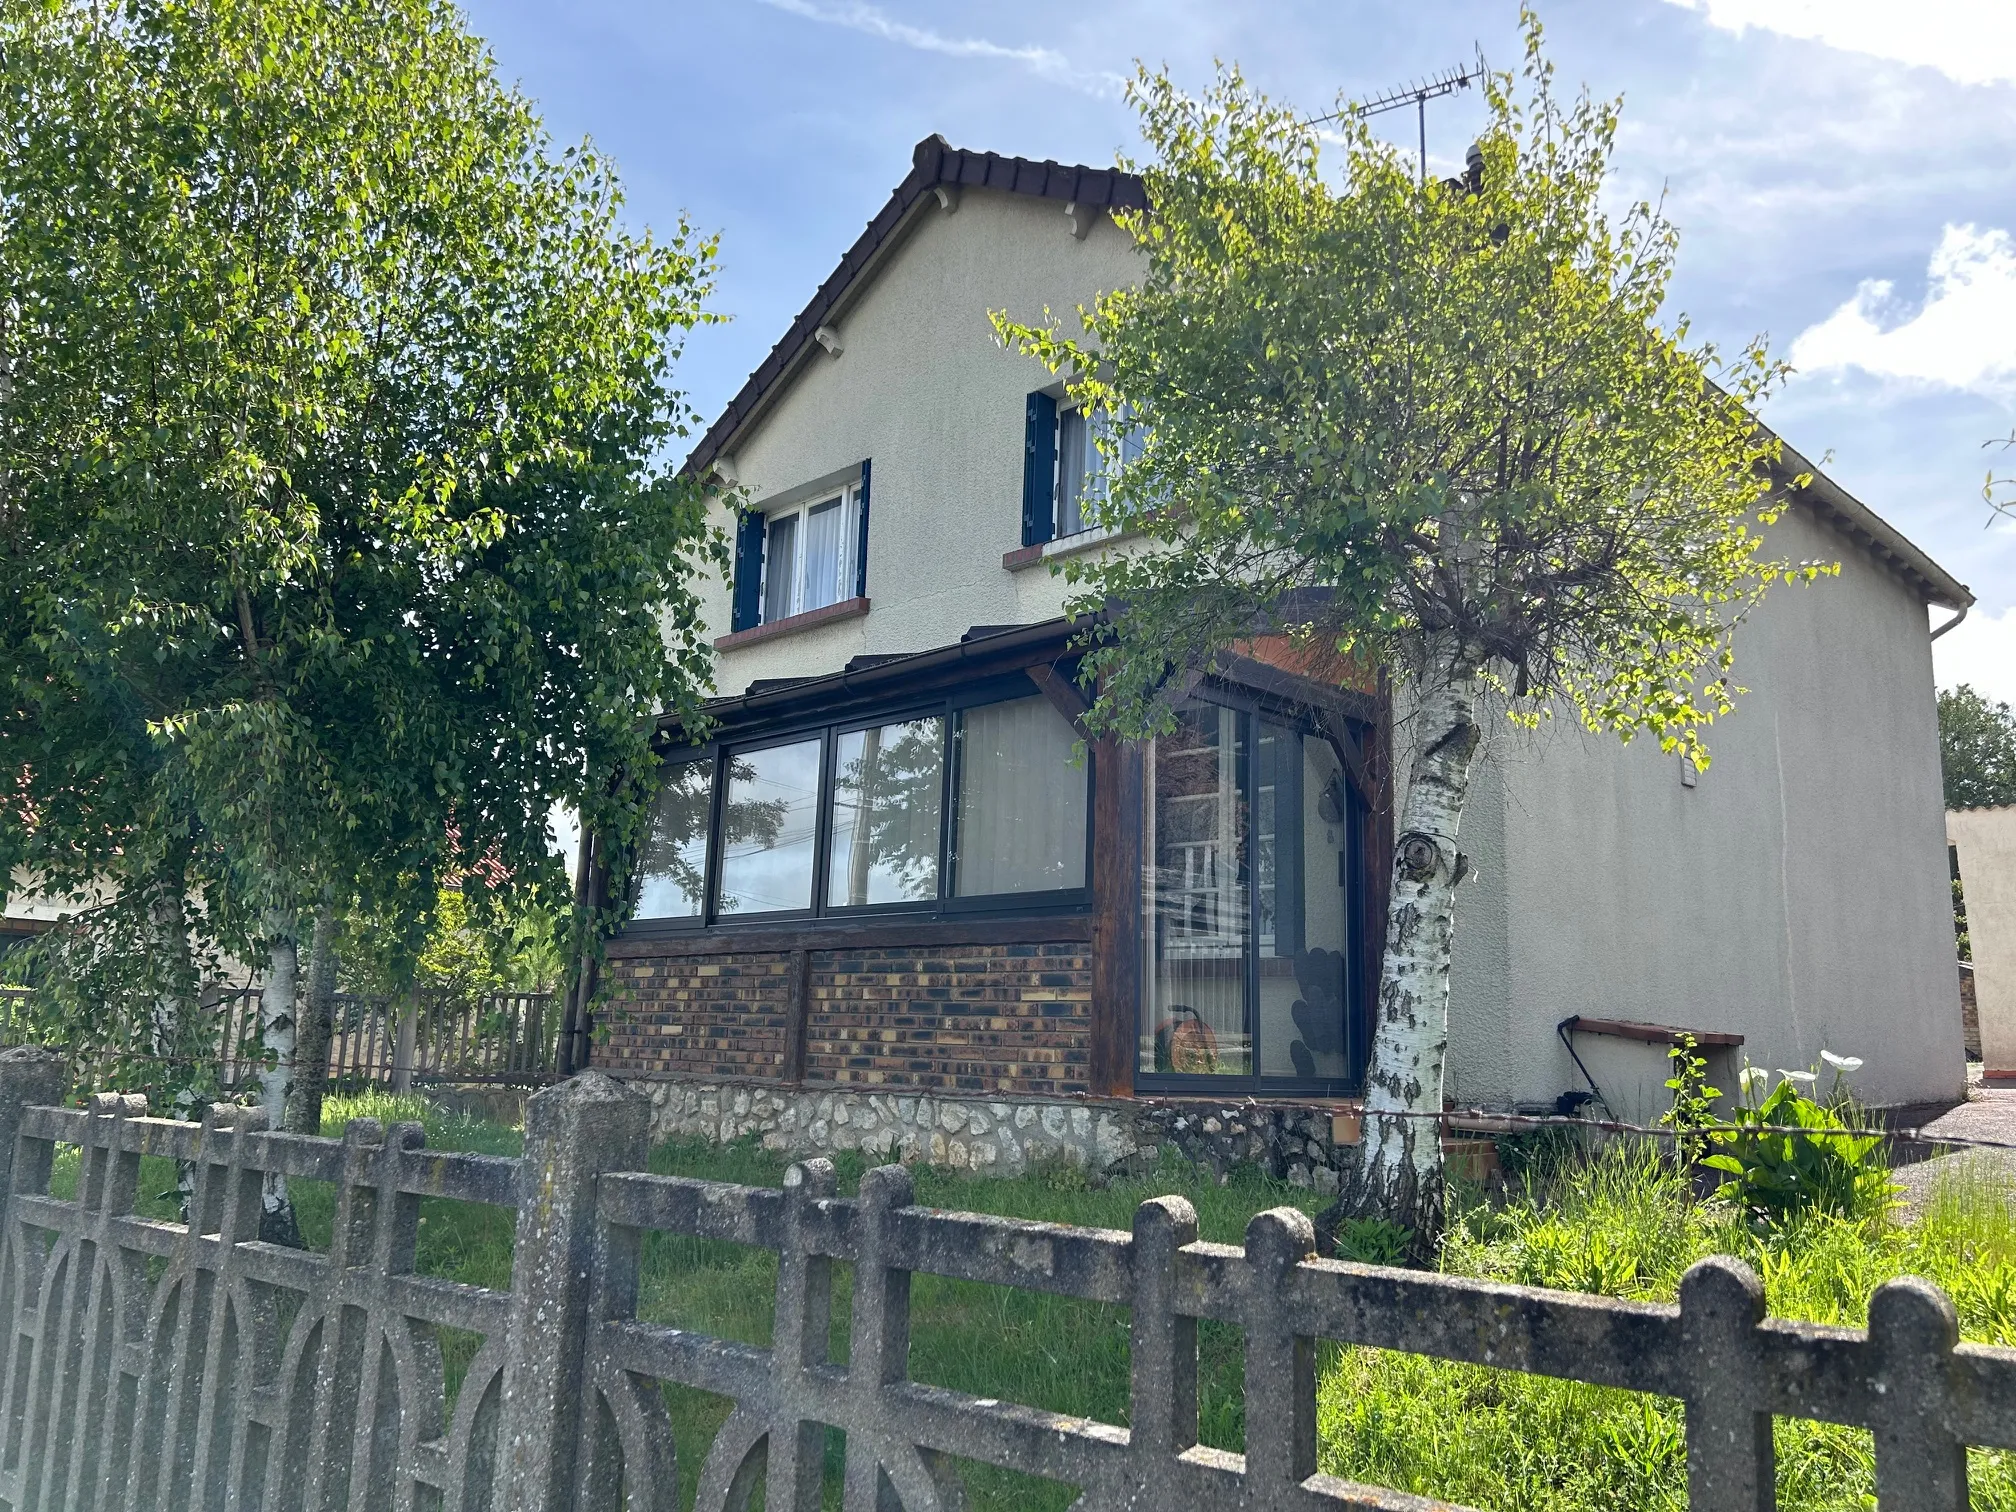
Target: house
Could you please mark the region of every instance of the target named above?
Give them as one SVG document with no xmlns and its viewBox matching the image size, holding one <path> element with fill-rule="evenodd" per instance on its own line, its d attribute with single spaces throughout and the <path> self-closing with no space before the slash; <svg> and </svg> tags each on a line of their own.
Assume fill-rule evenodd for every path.
<svg viewBox="0 0 2016 1512">
<path fill-rule="evenodd" d="M 1392 781 L 1407 755 L 1384 685 L 1259 638 L 1194 692 L 1175 732 L 1146 745 L 1094 742 L 1079 761 L 1071 635 L 1053 562 L 1072 553 L 1131 548 L 1082 528 L 1081 500 L 1102 482 L 1088 427 L 1047 372 L 996 342 L 987 312 L 1066 312 L 1138 276 L 1137 254 L 1111 212 L 1145 205 L 1143 182 L 1124 173 L 955 150 L 935 136 L 918 145 L 910 173 L 690 456 L 688 468 L 740 484 L 754 508 L 718 519 L 735 538 L 735 571 L 705 598 L 718 659 L 714 738 L 693 748 L 665 729 L 668 773 L 631 923 L 610 946 L 594 1061 L 650 1086 L 664 1131 L 754 1134 L 791 1149 L 869 1146 L 1008 1167 L 1053 1149 L 1107 1164 L 1169 1137 L 1215 1159 L 1258 1158 L 1297 1180 L 1328 1182 L 1367 1052 L 1391 843 Z M 1447 1083 L 1456 1103 L 1505 1110 L 1598 1102 L 1624 1118 L 1657 1117 L 1672 1028 L 1696 1030 L 1725 1079 L 1739 1057 L 1804 1068 L 1825 1048 L 1862 1057 L 1861 1092 L 1880 1104 L 1951 1098 L 1962 1088 L 1927 607 L 1964 608 L 1968 591 L 1847 492 L 1793 455 L 1786 476 L 1812 471 L 1771 540 L 1788 557 L 1840 560 L 1840 578 L 1774 594 L 1738 640 L 1743 708 L 1715 731 L 1713 768 L 1700 774 L 1650 744 L 1494 729 L 1462 832 L 1474 869 L 1460 896 Z"/>
<path fill-rule="evenodd" d="M 1948 811 L 1945 819 L 1952 848 L 1953 869 L 1964 892 L 1966 920 L 1972 959 L 1963 970 L 1971 969 L 1984 1085 L 2006 1088 L 2016 1086 L 2016 806 Z"/>
</svg>

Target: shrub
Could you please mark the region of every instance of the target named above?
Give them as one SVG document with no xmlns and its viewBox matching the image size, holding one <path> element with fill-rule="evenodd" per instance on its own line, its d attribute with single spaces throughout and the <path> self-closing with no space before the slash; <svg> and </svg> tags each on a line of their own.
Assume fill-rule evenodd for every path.
<svg viewBox="0 0 2016 1512">
<path fill-rule="evenodd" d="M 1718 1152 L 1705 1158 L 1701 1164 L 1731 1175 L 1718 1189 L 1717 1196 L 1744 1209 L 1758 1223 L 1775 1227 L 1807 1212 L 1862 1217 L 1879 1214 L 1889 1206 L 1896 1189 L 1880 1156 L 1878 1136 L 1849 1134 L 1841 1111 L 1854 1112 L 1854 1105 L 1839 1096 L 1838 1077 L 1835 1106 L 1825 1105 L 1804 1094 L 1800 1084 L 1814 1082 L 1814 1073 L 1780 1072 L 1779 1084 L 1760 1102 L 1752 1106 L 1748 1095 L 1766 1076 L 1757 1068 L 1746 1068 L 1741 1079 L 1746 1100 L 1731 1115 L 1737 1130 L 1711 1135 Z"/>
</svg>

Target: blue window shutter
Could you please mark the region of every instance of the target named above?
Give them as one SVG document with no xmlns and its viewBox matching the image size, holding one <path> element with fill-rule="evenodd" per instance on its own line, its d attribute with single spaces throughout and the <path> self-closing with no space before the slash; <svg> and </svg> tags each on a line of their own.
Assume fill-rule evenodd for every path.
<svg viewBox="0 0 2016 1512">
<path fill-rule="evenodd" d="M 1022 545 L 1027 546 L 1045 543 L 1053 538 L 1055 517 L 1056 403 L 1052 397 L 1039 391 L 1027 395 L 1025 418 L 1025 463 L 1023 485 Z"/>
<path fill-rule="evenodd" d="M 755 627 L 760 621 L 760 592 L 766 521 L 761 514 L 751 512 L 740 515 L 737 526 L 731 621 L 731 631 L 741 631 Z"/>
<path fill-rule="evenodd" d="M 866 597 L 871 473 L 871 459 L 864 459 L 861 464 L 859 491 L 859 507 L 856 529 L 857 558 L 854 593 L 856 597 Z"/>
</svg>

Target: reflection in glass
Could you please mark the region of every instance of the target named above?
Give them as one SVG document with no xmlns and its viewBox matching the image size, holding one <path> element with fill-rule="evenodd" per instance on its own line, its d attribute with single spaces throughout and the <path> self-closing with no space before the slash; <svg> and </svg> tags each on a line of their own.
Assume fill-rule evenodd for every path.
<svg viewBox="0 0 2016 1512">
<path fill-rule="evenodd" d="M 1073 760 L 1076 737 L 1069 723 L 1045 697 L 1036 696 L 962 710 L 957 717 L 958 767 L 953 894 L 966 897 L 1079 888 L 1085 886 L 1087 769 Z"/>
<path fill-rule="evenodd" d="M 821 742 L 815 739 L 782 746 L 730 753 L 718 907 L 722 915 L 811 908 Z"/>
<path fill-rule="evenodd" d="M 836 737 L 828 902 L 832 907 L 933 900 L 938 896 L 938 853 L 944 754 L 944 722 L 938 716 L 843 733 Z"/>
<path fill-rule="evenodd" d="M 639 855 L 636 916 L 641 919 L 673 919 L 699 916 L 702 906 L 711 810 L 713 765 L 711 758 L 668 763 L 648 834 Z"/>
<path fill-rule="evenodd" d="M 1147 998 L 1139 1052 L 1141 1071 L 1190 1075 L 1245 1075 L 1253 1069 L 1245 1005 L 1250 913 L 1249 813 L 1245 795 L 1249 754 L 1246 716 L 1229 709 L 1203 704 L 1179 713 L 1177 730 L 1156 739 L 1148 751 L 1144 786 L 1149 852 L 1144 869 L 1144 991 Z"/>
<path fill-rule="evenodd" d="M 1348 929 L 1347 888 L 1353 812 L 1340 761 L 1327 740 L 1262 723 L 1257 748 L 1256 885 L 1260 895 L 1258 951 L 1259 1016 L 1263 1075 L 1344 1081 L 1349 1075 L 1346 999 Z"/>
</svg>

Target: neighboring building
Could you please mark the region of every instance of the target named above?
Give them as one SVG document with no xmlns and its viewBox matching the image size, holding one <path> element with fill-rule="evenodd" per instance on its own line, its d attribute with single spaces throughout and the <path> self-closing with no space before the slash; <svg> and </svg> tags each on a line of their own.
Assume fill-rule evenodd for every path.
<svg viewBox="0 0 2016 1512">
<path fill-rule="evenodd" d="M 1189 699 L 1178 731 L 1147 746 L 1100 743 L 1075 765 L 1067 589 L 1048 565 L 1066 553 L 1127 548 L 1082 530 L 1079 500 L 1101 484 L 1085 425 L 1048 373 L 995 340 L 989 310 L 1061 315 L 1138 276 L 1137 254 L 1110 210 L 1144 205 L 1140 180 L 1112 172 L 919 145 L 913 170 L 690 457 L 688 467 L 740 483 L 748 517 L 719 519 L 737 542 L 734 578 L 705 600 L 718 659 L 717 739 L 672 763 L 635 920 L 612 945 L 599 1065 L 664 1082 L 661 1126 L 762 1133 L 779 1143 L 930 1148 L 896 1094 L 935 1097 L 943 1129 L 1000 1123 L 1069 1129 L 1119 1120 L 1093 1154 L 1124 1153 L 1154 1098 L 1154 1129 L 1200 1125 L 1163 1097 L 1312 1107 L 1347 1099 L 1362 1076 L 1384 918 L 1395 750 L 1388 700 L 1377 685 L 1259 640 Z M 1957 1096 L 1962 1084 L 1926 605 L 1964 606 L 1968 590 L 1818 471 L 1771 534 L 1771 549 L 1843 563 L 1840 579 L 1773 594 L 1737 640 L 1740 680 L 1750 687 L 1706 774 L 1650 744 L 1494 729 L 1462 828 L 1473 867 L 1459 903 L 1449 1092 L 1461 1104 L 1549 1107 L 1585 1085 L 1571 1043 L 1619 1115 L 1645 1117 L 1664 1107 L 1663 1035 L 1615 1020 L 1712 1032 L 1724 1077 L 1745 1052 L 1765 1066 L 1806 1067 L 1823 1047 L 1863 1056 L 1862 1091 L 1883 1104 Z M 1077 1109 L 1078 1125 L 1049 1104 L 1060 1097 L 1135 1100 Z M 1277 1133 L 1315 1126 L 1286 1114 L 1254 1115 Z"/>
<path fill-rule="evenodd" d="M 1964 895 L 1984 1083 L 1991 1086 L 2016 1087 L 2016 806 L 1948 811 L 1946 825 Z"/>
</svg>

